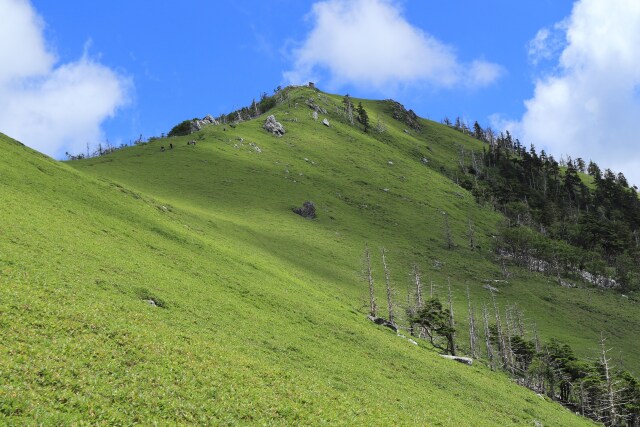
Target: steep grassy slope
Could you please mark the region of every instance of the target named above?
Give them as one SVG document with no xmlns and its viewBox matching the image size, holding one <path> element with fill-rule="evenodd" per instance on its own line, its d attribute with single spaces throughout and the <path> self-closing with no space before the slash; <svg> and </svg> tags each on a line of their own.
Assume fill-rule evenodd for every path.
<svg viewBox="0 0 640 427">
<path fill-rule="evenodd" d="M 476 307 L 488 302 L 488 292 L 482 288 L 483 280 L 503 278 L 489 250 L 501 216 L 489 208 L 480 208 L 469 193 L 441 174 L 443 170 L 454 177 L 461 146 L 469 157 L 471 149 L 478 155 L 482 150 L 480 142 L 439 124 L 424 120 L 419 132 L 392 118 L 392 103 L 362 100 L 373 124 L 380 120 L 386 128 L 386 132 L 365 134 L 356 126 L 347 125 L 339 112 L 343 98 L 300 87 L 289 93 L 289 99 L 270 111 L 289 129 L 282 138 L 274 138 L 262 129 L 264 118 L 241 123 L 236 127 L 211 126 L 192 136 L 159 141 L 98 158 L 70 164 L 88 173 L 106 177 L 161 199 L 212 223 L 224 220 L 226 225 L 220 233 L 248 243 L 288 263 L 288 269 L 309 271 L 332 281 L 331 292 L 356 309 L 364 305 L 364 284 L 358 279 L 362 252 L 366 242 L 375 249 L 387 247 L 398 300 L 404 302 L 412 264 L 419 265 L 427 282 L 434 281 L 438 294 L 444 297 L 447 280 L 450 276 L 458 313 L 466 313 L 465 287 L 469 286 Z M 640 331 L 640 309 L 635 301 L 617 293 L 588 289 L 563 289 L 554 280 L 515 269 L 508 284 L 499 284 L 498 300 L 503 304 L 517 304 L 525 313 L 531 331 L 534 321 L 544 340 L 554 337 L 569 343 L 581 356 L 595 358 L 599 333 L 603 331 L 618 354 L 617 362 L 636 373 L 640 372 L 640 358 L 636 338 Z M 290 208 L 306 200 L 313 200 L 319 208 L 319 218 L 311 223 L 292 214 Z M 312 111 L 306 104 L 309 98 L 326 110 L 332 126 L 327 127 L 312 118 Z M 453 250 L 445 249 L 442 212 L 447 212 L 457 247 Z M 473 221 L 481 251 L 470 251 L 466 236 L 468 220 Z M 160 146 L 171 142 L 177 147 L 173 151 L 160 152 Z M 186 147 L 186 141 L 197 137 L 199 144 Z"/>
<path fill-rule="evenodd" d="M 426 232 L 438 224 L 438 215 L 421 213 L 414 208 L 428 199 L 403 199 L 399 191 L 409 180 L 389 183 L 389 193 L 376 188 L 388 179 L 386 152 L 372 153 L 371 166 L 381 174 L 368 184 L 359 183 L 336 163 L 332 175 L 314 171 L 315 167 L 333 167 L 326 160 L 332 156 L 316 146 L 313 156 L 296 140 L 262 138 L 262 154 L 245 146 L 237 149 L 222 136 L 216 142 L 212 134 L 195 147 L 182 146 L 161 154 L 156 146 L 138 147 L 84 163 L 99 179 L 37 154 L 0 134 L 0 394 L 0 423 L 13 425 L 124 424 L 229 424 L 532 425 L 536 419 L 546 425 L 585 425 L 589 423 L 478 365 L 469 367 L 443 360 L 425 345 L 417 346 L 365 320 L 359 306 L 358 260 L 365 240 L 374 246 L 384 243 L 395 254 L 394 266 L 399 282 L 409 258 L 424 262 L 426 256 L 441 259 L 447 268 L 459 267 L 462 280 L 463 260 L 448 262 L 437 238 Z M 308 221 L 292 214 L 288 207 L 310 197 L 321 207 L 319 220 Z M 412 185 L 433 184 L 429 191 L 445 194 L 453 188 L 427 169 Z M 472 201 L 465 195 L 443 202 L 448 210 L 472 208 Z M 464 274 L 491 274 L 493 267 L 487 261 Z M 320 129 L 352 136 L 354 144 L 362 144 L 351 129 Z M 414 249 L 410 237 L 424 233 L 424 247 Z M 408 159 L 397 158 L 392 166 L 411 167 Z M 277 148 L 298 154 L 278 159 Z M 404 207 L 396 214 L 385 197 Z M 247 123 L 247 136 L 261 132 Z M 360 162 L 353 150 L 353 169 Z M 304 155 L 317 164 L 308 163 L 297 156 Z M 323 183 L 314 192 L 310 182 Z"/>
</svg>

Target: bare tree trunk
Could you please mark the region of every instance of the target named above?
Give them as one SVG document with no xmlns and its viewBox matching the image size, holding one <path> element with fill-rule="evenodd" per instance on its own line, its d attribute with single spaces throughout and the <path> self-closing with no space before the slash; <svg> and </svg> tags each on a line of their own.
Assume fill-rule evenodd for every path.
<svg viewBox="0 0 640 427">
<path fill-rule="evenodd" d="M 390 323 L 395 324 L 394 314 L 394 310 L 392 298 L 392 291 L 390 281 L 390 276 L 388 267 L 386 261 L 386 252 L 384 248 L 381 248 L 382 260 L 385 275 L 386 289 L 388 309 L 389 321 Z"/>
<path fill-rule="evenodd" d="M 489 315 L 487 306 L 483 304 L 483 323 L 485 339 L 485 343 L 487 356 L 491 369 L 495 371 L 495 366 L 494 353 L 493 348 L 491 342 L 491 334 L 489 326 Z"/>
<path fill-rule="evenodd" d="M 452 294 L 450 282 L 450 278 L 448 278 L 448 298 L 450 317 L 450 325 L 452 329 L 455 328 L 454 313 L 452 301 Z M 451 355 L 455 356 L 456 354 L 455 336 L 455 332 L 451 332 L 451 343 L 450 347 Z"/>
<path fill-rule="evenodd" d="M 373 317 L 377 317 L 377 306 L 375 298 L 374 286 L 374 282 L 372 273 L 370 253 L 368 246 L 365 246 L 365 262 L 366 274 L 368 282 L 369 288 L 370 310 L 370 315 Z"/>
<path fill-rule="evenodd" d="M 614 391 L 614 387 L 613 380 L 611 376 L 609 362 L 611 361 L 607 357 L 608 350 L 605 347 L 605 339 L 604 334 L 601 333 L 601 338 L 600 342 L 601 346 L 601 355 L 600 359 L 604 372 L 604 377 L 606 389 L 606 394 L 603 408 L 608 415 L 608 422 L 605 424 L 613 426 L 618 425 L 618 417 L 615 392 Z"/>
<path fill-rule="evenodd" d="M 512 348 L 513 325 L 513 321 L 511 309 L 508 306 L 505 310 L 506 337 L 505 343 L 507 360 L 508 360 L 508 365 L 512 374 L 515 374 L 516 365 L 515 363 L 515 359 Z"/>
<path fill-rule="evenodd" d="M 422 308 L 423 304 L 422 289 L 421 277 L 420 272 L 417 266 L 418 265 L 414 265 L 413 271 L 414 281 L 415 279 L 416 295 L 416 305 L 418 309 Z"/>
<path fill-rule="evenodd" d="M 495 298 L 493 291 L 491 291 L 491 296 L 493 305 L 496 324 L 496 330 L 498 342 L 498 351 L 499 351 L 503 367 L 507 369 L 509 368 L 507 353 L 502 329 L 501 320 L 498 307 Z"/>
<path fill-rule="evenodd" d="M 415 336 L 415 330 L 413 320 L 418 310 L 413 300 L 411 288 L 410 284 L 407 288 L 407 305 L 406 312 L 408 324 L 408 329 L 411 336 Z M 414 268 L 415 270 L 415 265 Z"/>
<path fill-rule="evenodd" d="M 469 287 L 467 286 L 468 311 L 469 321 L 470 350 L 470 351 L 473 358 L 478 358 L 477 343 L 477 333 L 475 323 L 475 318 L 471 303 Z"/>
<path fill-rule="evenodd" d="M 458 160 L 460 169 L 464 174 L 465 170 L 465 152 L 464 147 L 460 146 L 459 147 L 459 158 Z"/>
</svg>

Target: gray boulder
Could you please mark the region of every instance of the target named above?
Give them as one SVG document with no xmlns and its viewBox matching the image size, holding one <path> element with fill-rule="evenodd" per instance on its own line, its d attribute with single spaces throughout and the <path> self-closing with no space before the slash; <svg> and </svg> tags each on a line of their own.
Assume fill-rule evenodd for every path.
<svg viewBox="0 0 640 427">
<path fill-rule="evenodd" d="M 322 122 L 325 126 L 329 127 L 330 125 L 330 124 L 327 118 L 324 118 Z"/>
<path fill-rule="evenodd" d="M 277 121 L 274 115 L 267 116 L 267 118 L 263 126 L 264 129 L 276 136 L 281 136 L 285 133 L 285 129 L 282 124 Z"/>
<path fill-rule="evenodd" d="M 398 329 L 396 325 L 392 322 L 388 321 L 388 320 L 381 317 L 376 317 L 369 315 L 367 318 L 375 324 L 387 327 L 391 329 L 395 332 L 397 333 Z"/>
<path fill-rule="evenodd" d="M 456 356 L 448 355 L 441 355 L 443 358 L 456 361 L 463 364 L 472 365 L 473 361 L 473 359 L 472 358 Z"/>
<path fill-rule="evenodd" d="M 303 217 L 308 219 L 312 219 L 316 217 L 316 209 L 314 204 L 310 201 L 305 201 L 302 207 L 297 208 L 293 208 L 293 212 Z"/>
</svg>

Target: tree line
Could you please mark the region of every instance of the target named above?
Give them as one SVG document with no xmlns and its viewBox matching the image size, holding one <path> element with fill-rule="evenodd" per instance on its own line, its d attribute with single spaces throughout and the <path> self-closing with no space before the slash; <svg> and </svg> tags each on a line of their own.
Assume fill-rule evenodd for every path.
<svg viewBox="0 0 640 427">
<path fill-rule="evenodd" d="M 604 335 L 600 336 L 600 350 L 597 359 L 592 361 L 578 358 L 570 346 L 556 339 L 542 343 L 535 325 L 531 326 L 517 305 L 508 305 L 501 308 L 496 299 L 494 289 L 489 286 L 490 301 L 477 310 L 467 286 L 467 309 L 468 343 L 462 343 L 458 339 L 460 324 L 456 322 L 451 281 L 447 280 L 446 301 L 441 301 L 433 281 L 426 285 L 418 266 L 414 265 L 409 275 L 406 304 L 397 304 L 395 287 L 392 282 L 386 249 L 381 248 L 380 257 L 384 279 L 386 309 L 383 315 L 378 304 L 371 249 L 365 246 L 363 271 L 368 293 L 367 309 L 370 320 L 396 330 L 405 329 L 413 338 L 426 340 L 441 353 L 452 355 L 466 354 L 482 361 L 493 370 L 505 371 L 517 383 L 554 400 L 582 415 L 610 426 L 640 426 L 640 383 L 631 373 L 612 364 Z"/>
<path fill-rule="evenodd" d="M 640 200 L 635 186 L 630 186 L 623 173 L 616 173 L 609 169 L 602 170 L 595 162 L 569 156 L 557 160 L 543 150 L 538 153 L 534 146 L 526 147 L 508 132 L 497 134 L 491 128 L 483 129 L 476 121 L 471 129 L 458 118 L 454 123 L 445 119 L 447 125 L 484 142 L 482 152 L 475 152 L 459 145 L 458 168 L 455 172 L 458 183 L 473 193 L 479 203 L 492 205 L 509 219 L 503 228 L 496 250 L 521 265 L 553 275 L 562 275 L 608 287 L 614 287 L 623 291 L 640 290 Z"/>
</svg>

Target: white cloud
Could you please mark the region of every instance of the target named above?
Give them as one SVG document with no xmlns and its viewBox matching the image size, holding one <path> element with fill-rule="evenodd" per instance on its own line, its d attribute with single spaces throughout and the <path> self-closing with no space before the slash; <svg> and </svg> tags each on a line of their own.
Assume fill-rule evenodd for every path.
<svg viewBox="0 0 640 427">
<path fill-rule="evenodd" d="M 566 46 L 566 41 L 567 21 L 563 20 L 549 28 L 543 28 L 539 30 L 534 38 L 529 42 L 528 49 L 529 60 L 534 66 L 543 61 L 557 60 L 561 52 Z"/>
<path fill-rule="evenodd" d="M 94 144 L 104 138 L 101 125 L 105 119 L 113 116 L 118 108 L 126 104 L 131 87 L 131 81 L 90 58 L 85 51 L 81 59 L 65 64 L 56 64 L 56 57 L 47 46 L 43 34 L 44 23 L 27 0 L 0 0 L 0 14 L 3 22 L 0 28 L 0 131 L 22 142 L 31 147 L 54 157 L 60 157 L 67 151 L 74 153 L 84 151 L 87 142 Z"/>
<path fill-rule="evenodd" d="M 565 30 L 566 44 L 558 58 L 557 66 L 552 73 L 536 80 L 533 97 L 525 102 L 526 112 L 515 126 L 524 143 L 532 143 L 557 156 L 567 154 L 595 160 L 601 167 L 609 167 L 622 172 L 633 182 L 640 185 L 640 155 L 637 151 L 638 121 L 640 114 L 640 3 L 636 0 L 580 0 L 575 3 L 571 16 L 566 20 Z M 535 39 L 545 39 L 544 34 L 538 33 Z"/>
<path fill-rule="evenodd" d="M 496 80 L 503 72 L 502 67 L 483 60 L 477 60 L 469 64 L 460 63 L 453 48 L 408 23 L 402 15 L 399 7 L 390 0 L 328 0 L 314 3 L 310 17 L 315 24 L 301 46 L 293 51 L 293 69 L 284 73 L 285 79 L 292 83 L 304 83 L 308 81 L 321 81 L 324 76 L 329 78 L 328 86 L 335 87 L 345 84 L 351 84 L 378 89 L 416 83 L 426 83 L 435 87 L 450 87 L 461 85 L 472 87 L 485 86 Z"/>
</svg>

